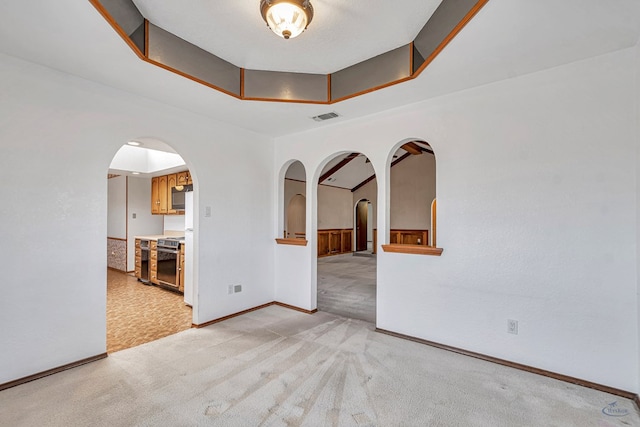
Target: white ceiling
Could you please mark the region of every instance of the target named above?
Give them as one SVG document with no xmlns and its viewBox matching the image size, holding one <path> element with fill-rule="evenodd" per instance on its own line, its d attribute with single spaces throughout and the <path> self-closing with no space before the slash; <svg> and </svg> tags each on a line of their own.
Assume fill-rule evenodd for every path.
<svg viewBox="0 0 640 427">
<path fill-rule="evenodd" d="M 184 0 L 133 0 L 140 11 L 152 23 L 238 66 L 249 69 L 298 72 L 325 74 L 334 72 L 409 43 L 415 38 L 442 0 L 313 0 L 314 16 L 308 30 L 296 38 L 285 40 L 275 35 L 266 25 L 259 11 L 260 0 L 241 1 L 235 0 L 190 0 L 187 8 Z"/>
<path fill-rule="evenodd" d="M 318 128 L 362 117 L 444 94 L 548 68 L 636 45 L 640 31 L 640 0 L 618 0 L 614 2 L 597 0 L 491 0 L 417 79 L 328 106 L 291 103 L 241 101 L 139 60 L 136 56 L 87 0 L 21 0 L 0 2 L 0 52 L 19 57 L 59 70 L 200 114 L 222 122 L 274 137 Z M 257 45 L 263 37 L 277 45 L 266 49 L 276 62 L 289 41 L 301 44 L 313 39 L 311 31 L 320 31 L 324 18 L 320 18 L 298 39 L 285 41 L 267 32 L 253 39 L 231 26 L 222 31 L 214 28 L 215 34 L 226 43 L 234 40 L 243 41 L 228 51 L 241 53 L 245 58 L 258 58 Z M 356 1 L 318 0 L 314 4 L 318 18 L 326 13 L 328 23 L 345 13 L 361 19 L 360 14 L 345 6 Z M 358 38 L 334 39 L 335 52 L 344 61 L 355 52 L 354 59 L 360 52 L 360 45 L 370 46 L 369 41 Z M 222 10 L 231 10 L 229 3 L 248 3 L 254 11 L 254 21 L 266 32 L 258 10 L 259 0 L 214 0 L 214 4 Z M 335 110 L 342 117 L 325 122 L 315 122 L 309 117 Z M 403 13 L 393 18 L 404 24 L 412 22 L 415 9 L 397 8 Z M 367 4 L 378 6 L 389 2 L 369 0 Z M 182 15 L 191 12 L 182 1 Z M 364 25 L 379 28 L 363 18 Z"/>
</svg>

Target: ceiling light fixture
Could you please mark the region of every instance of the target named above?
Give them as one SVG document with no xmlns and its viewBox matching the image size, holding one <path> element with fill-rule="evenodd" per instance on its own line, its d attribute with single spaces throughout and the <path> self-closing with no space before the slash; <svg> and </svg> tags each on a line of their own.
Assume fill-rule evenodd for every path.
<svg viewBox="0 0 640 427">
<path fill-rule="evenodd" d="M 296 37 L 304 31 L 312 20 L 314 13 L 313 8 L 309 0 L 261 0 L 260 9 L 263 18 L 271 30 L 279 36 L 288 39 Z"/>
<path fill-rule="evenodd" d="M 129 145 L 134 146 L 138 146 L 143 145 L 139 142 L 135 141 L 130 141 L 126 143 Z"/>
</svg>

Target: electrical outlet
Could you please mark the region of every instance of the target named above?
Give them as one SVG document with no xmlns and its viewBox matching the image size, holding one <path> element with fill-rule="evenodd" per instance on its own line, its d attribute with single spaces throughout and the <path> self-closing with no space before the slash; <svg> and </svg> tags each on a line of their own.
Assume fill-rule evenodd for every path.
<svg viewBox="0 0 640 427">
<path fill-rule="evenodd" d="M 203 216 L 207 217 L 211 217 L 211 206 L 206 206 L 205 209 L 205 215 Z"/>
<path fill-rule="evenodd" d="M 234 286 L 232 285 L 228 285 L 228 294 L 233 294 L 234 292 Z"/>
<path fill-rule="evenodd" d="M 511 334 L 518 334 L 518 321 L 516 320 L 508 319 L 507 324 L 507 332 Z"/>
<path fill-rule="evenodd" d="M 242 286 L 240 285 L 235 285 L 234 288 L 234 292 L 237 293 L 242 291 Z"/>
<path fill-rule="evenodd" d="M 136 213 L 132 213 L 132 219 L 136 219 L 137 215 Z"/>
</svg>

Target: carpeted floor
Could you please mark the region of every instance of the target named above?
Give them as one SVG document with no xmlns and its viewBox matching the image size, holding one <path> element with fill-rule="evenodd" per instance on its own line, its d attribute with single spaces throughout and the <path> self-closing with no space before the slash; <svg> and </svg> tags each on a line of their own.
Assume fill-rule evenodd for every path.
<svg viewBox="0 0 640 427">
<path fill-rule="evenodd" d="M 136 278 L 129 275 L 108 269 L 107 280 L 107 352 L 111 353 L 159 339 L 190 328 L 192 323 L 192 309 L 184 304 L 184 297 L 180 294 L 154 286 L 148 286 L 138 282 Z"/>
<path fill-rule="evenodd" d="M 111 354 L 108 358 L 0 392 L 0 425 L 16 427 L 29 426 L 412 426 L 485 426 L 489 427 L 548 426 L 639 426 L 640 418 L 632 402 L 619 397 L 374 332 L 373 324 L 320 312 L 310 315 L 276 306 L 271 306 L 201 329 L 190 329 L 154 342 Z M 614 401 L 617 417 L 605 415 Z"/>
<path fill-rule="evenodd" d="M 376 319 L 376 257 L 356 256 L 352 254 L 344 254 L 318 258 L 317 283 L 318 294 L 317 299 L 318 310 L 375 323 Z"/>
</svg>

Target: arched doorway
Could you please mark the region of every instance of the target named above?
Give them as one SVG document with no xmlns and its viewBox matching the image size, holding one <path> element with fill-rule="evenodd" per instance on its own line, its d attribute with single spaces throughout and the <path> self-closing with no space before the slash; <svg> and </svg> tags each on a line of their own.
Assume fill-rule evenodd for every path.
<svg viewBox="0 0 640 427">
<path fill-rule="evenodd" d="M 367 157 L 360 153 L 343 153 L 335 156 L 327 162 L 320 174 L 317 185 L 317 306 L 319 310 L 371 322 L 376 321 L 376 256 L 372 253 L 373 245 L 373 233 L 376 218 L 374 213 L 377 202 L 377 184 L 374 169 Z"/>
<path fill-rule="evenodd" d="M 107 352 L 111 353 L 158 339 L 190 328 L 192 323 L 193 285 L 193 269 L 196 261 L 193 255 L 193 182 L 190 171 L 181 156 L 168 145 L 156 140 L 144 139 L 129 142 L 121 147 L 113 158 L 108 171 L 107 278 Z"/>
</svg>

